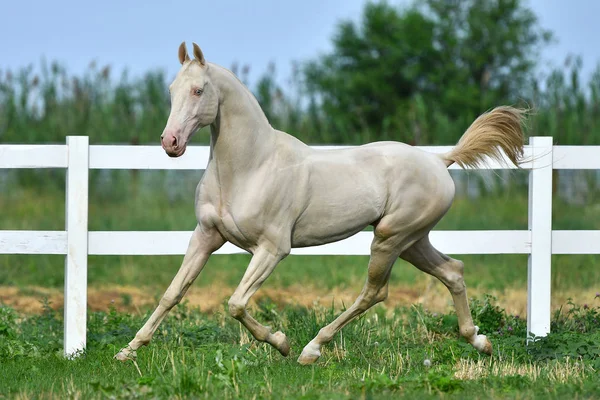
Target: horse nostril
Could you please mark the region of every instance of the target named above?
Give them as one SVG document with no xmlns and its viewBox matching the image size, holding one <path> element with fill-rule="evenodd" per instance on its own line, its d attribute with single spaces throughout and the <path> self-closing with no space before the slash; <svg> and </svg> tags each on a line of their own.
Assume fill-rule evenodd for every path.
<svg viewBox="0 0 600 400">
<path fill-rule="evenodd" d="M 176 148 L 177 146 L 177 138 L 175 137 L 173 137 L 172 144 L 172 146 Z"/>
</svg>

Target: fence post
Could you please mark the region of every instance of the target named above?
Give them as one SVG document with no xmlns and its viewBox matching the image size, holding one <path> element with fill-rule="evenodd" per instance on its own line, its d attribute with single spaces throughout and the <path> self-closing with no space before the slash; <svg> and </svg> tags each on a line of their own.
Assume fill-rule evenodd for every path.
<svg viewBox="0 0 600 400">
<path fill-rule="evenodd" d="M 66 141 L 67 145 L 68 157 L 66 184 L 66 214 L 67 252 L 65 262 L 64 313 L 64 355 L 69 358 L 75 356 L 81 351 L 85 349 L 86 343 L 87 299 L 87 267 L 88 245 L 88 197 L 89 155 L 89 138 L 85 136 L 68 136 Z"/>
<path fill-rule="evenodd" d="M 532 334 L 536 336 L 546 336 L 550 331 L 551 305 L 551 266 L 552 244 L 552 201 L 553 141 L 552 137 L 530 137 L 530 143 L 532 150 L 532 168 L 529 174 L 529 192 L 528 225 L 531 236 L 531 252 L 528 259 L 528 294 L 527 321 L 528 337 Z"/>
</svg>

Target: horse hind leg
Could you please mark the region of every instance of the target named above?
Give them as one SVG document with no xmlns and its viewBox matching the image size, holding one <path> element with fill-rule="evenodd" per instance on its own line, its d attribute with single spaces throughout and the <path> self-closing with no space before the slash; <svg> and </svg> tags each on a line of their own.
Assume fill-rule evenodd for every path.
<svg viewBox="0 0 600 400">
<path fill-rule="evenodd" d="M 469 308 L 463 274 L 464 265 L 461 261 L 453 259 L 435 249 L 431 244 L 428 236 L 425 236 L 402 253 L 400 257 L 409 262 L 421 270 L 439 279 L 448 289 L 452 295 L 459 323 L 460 334 L 479 351 L 489 355 L 492 353 L 492 345 L 485 335 L 478 335 L 478 327 L 474 325 Z"/>
<path fill-rule="evenodd" d="M 402 250 L 407 245 L 402 245 L 405 240 L 400 240 L 397 236 L 386 239 L 376 236 L 373 241 L 371 247 L 371 256 L 368 267 L 368 276 L 365 284 L 360 294 L 352 305 L 332 322 L 320 330 L 315 338 L 306 345 L 298 359 L 299 363 L 305 365 L 311 364 L 318 360 L 321 354 L 320 350 L 323 345 L 329 343 L 340 330 L 355 318 L 363 313 L 376 304 L 383 301 L 387 298 L 389 279 L 392 267 Z"/>
</svg>

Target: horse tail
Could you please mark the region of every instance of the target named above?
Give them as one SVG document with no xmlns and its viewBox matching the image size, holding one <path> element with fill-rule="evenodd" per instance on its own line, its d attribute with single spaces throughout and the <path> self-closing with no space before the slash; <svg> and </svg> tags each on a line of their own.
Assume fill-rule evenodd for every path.
<svg viewBox="0 0 600 400">
<path fill-rule="evenodd" d="M 503 152 L 516 167 L 524 161 L 523 156 L 524 137 L 522 126 L 527 114 L 527 110 L 506 106 L 500 106 L 479 116 L 465 132 L 456 145 L 450 152 L 441 156 L 447 166 L 456 163 L 462 167 L 475 167 L 484 161 L 485 155 L 504 164 Z"/>
</svg>

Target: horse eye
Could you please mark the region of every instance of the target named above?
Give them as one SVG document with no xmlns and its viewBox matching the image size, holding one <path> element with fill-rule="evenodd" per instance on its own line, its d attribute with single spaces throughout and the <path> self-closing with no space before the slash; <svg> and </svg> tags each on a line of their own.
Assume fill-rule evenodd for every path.
<svg viewBox="0 0 600 400">
<path fill-rule="evenodd" d="M 203 90 L 199 88 L 195 90 L 195 93 L 198 97 L 199 96 L 202 94 Z"/>
</svg>

